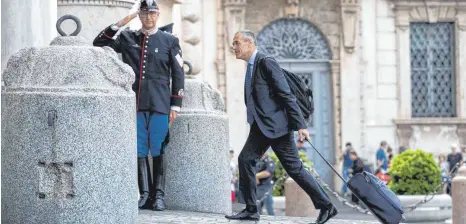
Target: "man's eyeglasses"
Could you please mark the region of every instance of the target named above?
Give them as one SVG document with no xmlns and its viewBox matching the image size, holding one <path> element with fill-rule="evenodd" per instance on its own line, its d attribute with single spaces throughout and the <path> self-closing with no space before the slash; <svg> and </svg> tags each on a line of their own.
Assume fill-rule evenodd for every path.
<svg viewBox="0 0 466 224">
<path fill-rule="evenodd" d="M 157 14 L 161 11 L 157 10 L 153 10 L 155 11 L 141 11 L 139 12 L 139 16 L 144 17 L 148 17 L 146 16 L 150 15 L 152 16 Z"/>
</svg>

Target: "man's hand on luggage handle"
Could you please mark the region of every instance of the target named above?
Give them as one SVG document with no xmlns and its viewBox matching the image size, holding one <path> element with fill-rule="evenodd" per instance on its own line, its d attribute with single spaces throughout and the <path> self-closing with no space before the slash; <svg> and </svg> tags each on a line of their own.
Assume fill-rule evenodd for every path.
<svg viewBox="0 0 466 224">
<path fill-rule="evenodd" d="M 298 129 L 299 141 L 302 142 L 306 139 L 309 141 L 311 140 L 310 135 L 307 129 L 300 129 L 299 131 Z"/>
</svg>

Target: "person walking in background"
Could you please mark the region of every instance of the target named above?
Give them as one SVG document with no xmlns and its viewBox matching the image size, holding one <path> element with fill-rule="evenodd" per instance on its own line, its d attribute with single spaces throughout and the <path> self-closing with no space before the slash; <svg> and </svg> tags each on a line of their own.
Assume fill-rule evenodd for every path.
<svg viewBox="0 0 466 224">
<path fill-rule="evenodd" d="M 229 152 L 230 164 L 230 170 L 231 188 L 231 194 L 232 202 L 236 202 L 236 200 L 235 185 L 237 180 L 236 175 L 236 165 L 233 160 L 234 156 L 234 150 L 230 150 Z"/>
<path fill-rule="evenodd" d="M 386 153 L 388 162 L 388 168 L 390 167 L 392 159 L 393 159 L 393 151 L 391 147 L 389 146 L 388 145 Z"/>
<path fill-rule="evenodd" d="M 349 172 L 351 172 L 352 177 L 358 173 L 362 173 L 364 170 L 364 165 L 363 161 L 359 158 L 357 152 L 353 150 L 350 150 L 349 154 L 352 162 L 352 166 L 349 168 Z M 353 202 L 357 202 L 359 201 L 357 198 L 353 193 L 352 196 L 352 200 Z"/>
<path fill-rule="evenodd" d="M 256 174 L 257 192 L 257 197 L 260 201 L 259 205 L 260 205 L 258 209 L 260 214 L 262 214 L 262 209 L 265 204 L 267 211 L 267 215 L 274 215 L 273 198 L 272 193 L 273 195 L 273 179 L 275 171 L 276 166 L 275 161 L 266 154 L 261 158 L 261 160 L 256 164 L 256 168 L 257 172 Z M 266 196 L 267 192 L 269 194 Z"/>
<path fill-rule="evenodd" d="M 342 160 L 343 160 L 343 166 L 342 170 L 343 178 L 346 180 L 350 179 L 349 178 L 349 170 L 351 167 L 353 162 L 351 159 L 350 155 L 350 151 L 354 149 L 353 148 L 351 142 L 347 142 L 345 145 L 345 151 L 340 153 L 339 159 Z M 347 193 L 348 193 L 346 184 L 343 183 L 342 188 L 341 190 L 343 194 L 347 195 Z"/>
<path fill-rule="evenodd" d="M 380 144 L 380 146 L 376 153 L 376 172 L 374 173 L 378 174 L 379 172 L 386 173 L 388 169 L 388 161 L 385 150 L 386 150 L 387 146 L 388 145 L 386 141 L 382 141 Z"/>
<path fill-rule="evenodd" d="M 445 160 L 445 156 L 444 154 L 440 154 L 438 158 L 439 160 L 439 164 L 438 164 L 441 170 L 442 179 L 443 187 L 443 192 L 446 193 L 447 193 L 447 185 L 449 184 L 444 184 L 449 182 L 449 169 L 450 171 L 449 163 Z"/>
<path fill-rule="evenodd" d="M 457 151 L 458 147 L 456 144 L 452 144 L 451 147 L 451 152 L 447 157 L 447 161 L 449 165 L 450 172 L 449 173 L 449 179 L 455 178 L 454 177 L 458 169 L 455 168 L 455 166 L 463 161 L 463 157 L 461 152 Z M 451 182 L 449 182 L 446 190 L 448 194 L 451 194 Z"/>
<path fill-rule="evenodd" d="M 451 152 L 447 157 L 447 161 L 449 164 L 449 166 L 450 170 L 454 168 L 457 164 L 462 162 L 463 160 L 462 153 L 457 150 L 458 148 L 456 144 L 452 144 L 451 147 Z M 457 169 L 450 173 L 451 175 L 455 175 L 457 170 Z"/>
</svg>

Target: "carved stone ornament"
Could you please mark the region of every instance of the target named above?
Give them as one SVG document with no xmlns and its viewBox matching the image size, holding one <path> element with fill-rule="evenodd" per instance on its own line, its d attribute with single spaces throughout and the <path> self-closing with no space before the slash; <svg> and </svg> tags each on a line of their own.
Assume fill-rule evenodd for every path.
<svg viewBox="0 0 466 224">
<path fill-rule="evenodd" d="M 299 5 L 300 1 L 298 0 L 286 0 L 285 13 L 286 16 L 294 18 L 297 17 L 299 17 Z"/>
<path fill-rule="evenodd" d="M 57 3 L 58 6 L 73 5 L 100 5 L 117 7 L 121 7 L 131 9 L 134 3 L 134 0 L 77 0 L 58 0 Z"/>
<path fill-rule="evenodd" d="M 464 0 L 449 1 L 429 0 L 418 1 L 400 0 L 395 0 L 394 5 L 396 13 L 396 26 L 403 31 L 408 30 L 410 22 L 425 22 L 434 23 L 446 21 L 451 22 L 456 22 L 459 29 L 466 32 L 466 1 Z"/>
<path fill-rule="evenodd" d="M 344 42 L 343 40 L 345 51 L 348 53 L 353 53 L 355 45 L 356 33 L 358 21 L 359 9 L 359 0 L 341 0 L 341 11 L 343 31 L 343 36 Z"/>
<path fill-rule="evenodd" d="M 225 0 L 224 4 L 225 16 L 225 21 L 224 25 L 226 33 L 226 39 L 227 37 L 226 43 L 230 43 L 233 39 L 236 32 L 243 29 L 244 28 L 245 12 L 246 0 Z M 228 45 L 231 53 L 233 52 L 232 46 Z"/>
</svg>

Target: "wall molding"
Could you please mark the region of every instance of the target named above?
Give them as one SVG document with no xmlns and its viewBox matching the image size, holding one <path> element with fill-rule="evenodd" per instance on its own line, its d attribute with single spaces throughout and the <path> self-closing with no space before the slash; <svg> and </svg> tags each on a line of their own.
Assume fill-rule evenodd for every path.
<svg viewBox="0 0 466 224">
<path fill-rule="evenodd" d="M 130 9 L 132 8 L 134 4 L 134 0 L 57 0 L 57 5 L 60 6 L 76 5 L 105 6 L 121 7 Z"/>
</svg>

